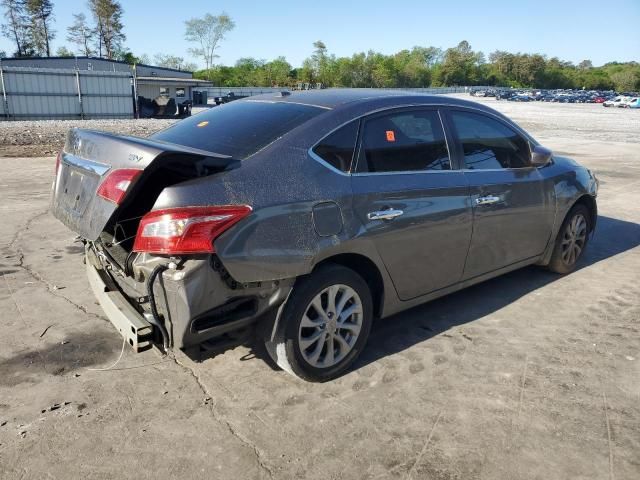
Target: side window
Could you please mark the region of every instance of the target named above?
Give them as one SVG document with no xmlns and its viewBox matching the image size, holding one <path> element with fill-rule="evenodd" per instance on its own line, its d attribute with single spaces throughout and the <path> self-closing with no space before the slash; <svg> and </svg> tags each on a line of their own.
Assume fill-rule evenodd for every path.
<svg viewBox="0 0 640 480">
<path fill-rule="evenodd" d="M 463 148 L 465 168 L 477 170 L 488 169 L 516 168 L 530 167 L 531 155 L 529 142 L 516 132 L 500 122 L 482 114 L 458 111 L 451 111 L 451 119 Z"/>
<path fill-rule="evenodd" d="M 367 120 L 364 126 L 362 137 L 362 148 L 360 157 L 358 171 L 377 172 L 419 171 L 428 170 L 450 170 L 449 155 L 440 118 L 436 110 L 411 110 L 384 115 Z"/>
<path fill-rule="evenodd" d="M 359 121 L 354 121 L 337 130 L 328 136 L 313 148 L 313 152 L 326 162 L 335 168 L 344 172 L 349 172 L 355 148 L 359 124 Z"/>
</svg>

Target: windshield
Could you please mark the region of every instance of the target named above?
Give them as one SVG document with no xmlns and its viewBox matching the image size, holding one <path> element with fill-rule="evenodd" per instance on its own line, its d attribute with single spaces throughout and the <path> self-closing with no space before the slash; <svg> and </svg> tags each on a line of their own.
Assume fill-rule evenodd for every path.
<svg viewBox="0 0 640 480">
<path fill-rule="evenodd" d="M 237 101 L 213 108 L 205 112 L 183 120 L 168 128 L 155 134 L 151 138 L 230 156 L 242 160 L 252 155 L 288 132 L 324 111 L 323 108 L 284 102 Z"/>
</svg>

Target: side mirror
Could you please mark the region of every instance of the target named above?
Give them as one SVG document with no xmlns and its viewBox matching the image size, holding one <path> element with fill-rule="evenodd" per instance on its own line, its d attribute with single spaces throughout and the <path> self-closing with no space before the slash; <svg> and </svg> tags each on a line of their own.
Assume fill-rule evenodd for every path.
<svg viewBox="0 0 640 480">
<path fill-rule="evenodd" d="M 551 150 L 539 145 L 538 145 L 533 148 L 531 160 L 532 166 L 537 167 L 542 167 L 548 164 L 551 160 L 552 154 Z"/>
</svg>

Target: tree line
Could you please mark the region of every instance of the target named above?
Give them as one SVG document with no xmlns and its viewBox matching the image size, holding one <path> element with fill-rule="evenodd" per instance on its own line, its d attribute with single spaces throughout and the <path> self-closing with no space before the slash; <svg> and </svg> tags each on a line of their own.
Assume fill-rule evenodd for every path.
<svg viewBox="0 0 640 480">
<path fill-rule="evenodd" d="M 54 6 L 52 0 L 2 0 L 0 4 L 4 9 L 4 22 L 1 26 L 2 34 L 13 42 L 15 46 L 14 57 L 48 57 L 54 54 L 51 44 L 57 33 L 53 27 L 55 19 L 53 11 Z M 111 59 L 126 56 L 126 51 L 123 46 L 126 37 L 123 32 L 122 16 L 123 11 L 119 2 L 115 0 L 87 0 L 87 6 L 91 19 L 82 12 L 73 15 L 75 21 L 67 30 L 66 40 L 75 45 L 80 55 L 95 56 Z M 54 53 L 59 56 L 73 56 L 75 53 L 64 47 L 60 47 Z"/>
<path fill-rule="evenodd" d="M 380 88 L 478 85 L 537 88 L 577 88 L 625 91 L 640 90 L 640 66 L 637 62 L 609 63 L 595 68 L 589 59 L 576 64 L 539 54 L 513 53 L 500 50 L 493 52 L 486 58 L 482 52 L 474 51 L 467 40 L 447 49 L 418 46 L 388 55 L 370 50 L 343 57 L 329 53 L 327 46 L 321 41 L 315 42 L 310 56 L 304 60 L 301 67 L 295 69 L 282 55 L 270 61 L 252 58 L 241 58 L 232 66 L 216 65 L 217 49 L 236 24 L 225 12 L 219 15 L 206 14 L 202 17 L 185 20 L 184 38 L 194 46 L 187 52 L 203 62 L 205 68 L 195 72 L 195 77 L 212 81 L 217 86 L 294 86 L 300 83 L 321 84 L 327 87 L 376 87 Z M 118 0 L 86 0 L 86 12 L 73 13 L 73 23 L 67 28 L 66 39 L 73 47 L 73 51 L 64 45 L 55 51 L 56 56 L 94 56 L 134 63 L 155 64 L 159 66 L 191 71 L 197 70 L 197 65 L 179 56 L 160 53 L 152 57 L 146 54 L 136 55 L 125 47 L 126 36 L 123 30 L 123 8 Z M 1 26 L 2 34 L 15 44 L 14 57 L 52 56 L 51 42 L 56 37 L 52 0 L 0 0 L 0 5 L 4 7 L 4 22 Z"/>
<path fill-rule="evenodd" d="M 4 10 L 4 21 L 0 26 L 1 34 L 11 40 L 16 49 L 10 55 L 14 57 L 48 57 L 54 55 L 64 57 L 82 56 L 103 58 L 131 63 L 153 63 L 159 66 L 192 71 L 198 68 L 195 63 L 185 61 L 184 57 L 160 53 L 156 54 L 152 57 L 147 54 L 135 55 L 125 47 L 126 36 L 122 19 L 124 11 L 118 0 L 86 0 L 86 12 L 82 11 L 73 14 L 73 22 L 66 30 L 66 39 L 72 46 L 72 50 L 63 45 L 53 52 L 51 44 L 57 33 L 53 27 L 55 19 L 53 12 L 54 6 L 52 0 L 0 0 L 0 5 Z M 207 13 L 201 18 L 193 18 L 185 21 L 185 39 L 196 45 L 188 51 L 194 57 L 202 59 L 206 70 L 213 68 L 217 49 L 227 33 L 235 27 L 233 20 L 225 12 L 216 16 Z M 6 57 L 8 52 L 0 51 L 0 58 Z"/>
<path fill-rule="evenodd" d="M 612 62 L 595 68 L 590 60 L 585 60 L 577 64 L 538 54 L 511 53 L 506 51 L 495 51 L 486 58 L 482 52 L 474 51 L 468 41 L 462 41 L 456 46 L 445 50 L 435 47 L 415 47 L 388 55 L 373 51 L 356 53 L 348 57 L 338 57 L 330 53 L 322 40 L 313 44 L 314 50 L 299 68 L 293 68 L 283 56 L 270 61 L 247 58 L 240 58 L 234 66 L 217 66 L 208 70 L 200 70 L 195 73 L 196 77 L 210 79 L 218 86 L 294 86 L 300 83 L 321 84 L 328 87 L 399 88 L 405 87 L 470 86 L 476 85 L 550 89 L 565 88 L 629 91 L 640 90 L 640 64 L 636 62 Z"/>
</svg>

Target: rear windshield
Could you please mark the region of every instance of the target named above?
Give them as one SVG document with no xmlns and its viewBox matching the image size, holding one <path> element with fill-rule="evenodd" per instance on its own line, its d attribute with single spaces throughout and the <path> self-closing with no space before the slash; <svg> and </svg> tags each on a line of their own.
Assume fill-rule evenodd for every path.
<svg viewBox="0 0 640 480">
<path fill-rule="evenodd" d="M 171 127 L 155 134 L 151 138 L 230 156 L 236 159 L 245 159 L 293 129 L 324 111 L 318 107 L 282 102 L 236 101 L 228 104 L 212 108 L 208 111 L 183 120 Z"/>
</svg>

